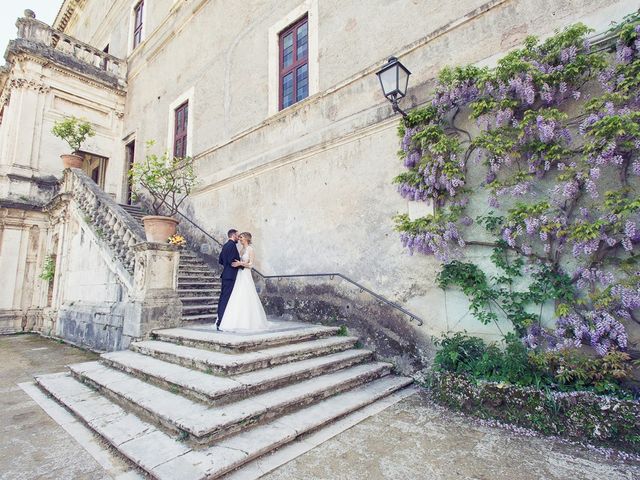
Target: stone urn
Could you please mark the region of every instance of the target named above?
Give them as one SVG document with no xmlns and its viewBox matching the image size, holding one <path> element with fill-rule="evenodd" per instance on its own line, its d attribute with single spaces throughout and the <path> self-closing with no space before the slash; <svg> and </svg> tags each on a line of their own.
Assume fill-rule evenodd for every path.
<svg viewBox="0 0 640 480">
<path fill-rule="evenodd" d="M 62 154 L 61 158 L 65 169 L 70 168 L 82 168 L 83 162 L 83 157 L 79 155 L 73 154 Z"/>
<path fill-rule="evenodd" d="M 175 234 L 176 232 L 179 221 L 171 217 L 149 215 L 142 218 L 146 236 L 147 242 L 166 243 L 169 237 Z"/>
</svg>

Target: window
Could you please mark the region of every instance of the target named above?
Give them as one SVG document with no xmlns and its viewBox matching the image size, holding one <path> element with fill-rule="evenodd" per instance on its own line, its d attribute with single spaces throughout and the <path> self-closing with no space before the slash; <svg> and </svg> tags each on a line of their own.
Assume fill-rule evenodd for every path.
<svg viewBox="0 0 640 480">
<path fill-rule="evenodd" d="M 137 47 L 141 43 L 142 39 L 143 21 L 143 11 L 144 1 L 142 0 L 134 7 L 134 21 L 133 44 L 133 48 Z"/>
<path fill-rule="evenodd" d="M 281 32 L 279 36 L 279 49 L 280 69 L 279 82 L 280 100 L 279 102 L 281 110 L 307 97 L 309 93 L 308 50 L 308 21 L 306 16 L 304 17 Z"/>
<path fill-rule="evenodd" d="M 173 153 L 174 157 L 185 157 L 187 154 L 187 144 L 188 122 L 188 102 L 186 102 L 175 109 L 174 136 L 174 146 Z"/>
<path fill-rule="evenodd" d="M 125 149 L 125 159 L 127 167 L 124 178 L 125 186 L 125 204 L 130 205 L 132 200 L 132 187 L 131 183 L 129 179 L 129 172 L 133 166 L 135 155 L 135 140 L 126 144 Z"/>
</svg>

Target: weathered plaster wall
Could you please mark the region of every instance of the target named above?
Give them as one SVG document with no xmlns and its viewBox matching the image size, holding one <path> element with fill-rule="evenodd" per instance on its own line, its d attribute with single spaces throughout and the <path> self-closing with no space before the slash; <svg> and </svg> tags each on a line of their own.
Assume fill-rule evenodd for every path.
<svg viewBox="0 0 640 480">
<path fill-rule="evenodd" d="M 254 233 L 259 269 L 269 274 L 339 271 L 403 305 L 426 319 L 421 331 L 429 334 L 454 329 L 490 336 L 497 332 L 493 326 L 484 327 L 469 317 L 464 299 L 450 291 L 446 296 L 433 285 L 438 263 L 424 256 L 409 257 L 401 248 L 390 217 L 410 210 L 389 182 L 400 171 L 395 130 L 398 120 L 382 97 L 375 72 L 391 54 L 398 56 L 413 73 L 404 107 L 426 103 L 435 74 L 446 64 L 493 63 L 497 56 L 520 44 L 528 34 L 543 36 L 580 20 L 600 30 L 640 6 L 639 1 L 599 0 L 509 0 L 442 2 L 357 2 L 317 1 L 319 93 L 273 116 L 269 114 L 269 29 L 296 8 L 307 3 L 293 0 L 240 2 L 207 1 L 175 3 L 170 10 L 157 1 L 145 3 L 150 26 L 144 43 L 130 55 L 124 135 L 136 139 L 140 156 L 143 141 L 153 138 L 166 147 L 171 103 L 193 88 L 190 123 L 195 127 L 190 141 L 202 182 L 190 201 L 196 222 L 219 238 L 231 226 Z M 94 38 L 104 43 L 104 27 L 85 19 L 86 24 L 71 24 L 67 33 L 88 40 Z M 113 32 L 128 25 L 125 14 L 108 13 Z M 88 19 L 98 11 L 97 1 L 87 1 Z"/>
<path fill-rule="evenodd" d="M 49 226 L 47 217 L 42 211 L 13 208 L 0 204 L 0 333 L 11 333 L 31 330 L 39 318 L 39 309 L 46 305 L 46 282 L 40 279 L 41 267 L 46 256 L 47 235 Z"/>
</svg>

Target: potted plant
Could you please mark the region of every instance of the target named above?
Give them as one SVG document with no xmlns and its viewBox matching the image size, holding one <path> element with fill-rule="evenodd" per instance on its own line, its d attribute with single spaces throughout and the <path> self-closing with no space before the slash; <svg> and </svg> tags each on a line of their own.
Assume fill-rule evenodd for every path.
<svg viewBox="0 0 640 480">
<path fill-rule="evenodd" d="M 63 139 L 70 147 L 73 153 L 60 155 L 63 162 L 64 168 L 81 168 L 83 160 L 82 156 L 78 155 L 81 146 L 87 137 L 91 137 L 96 134 L 91 124 L 84 120 L 72 116 L 65 117 L 60 121 L 56 121 L 52 129 L 52 133 L 57 137 Z"/>
<path fill-rule="evenodd" d="M 165 152 L 161 155 L 147 153 L 143 161 L 135 162 L 129 173 L 134 195 L 139 196 L 145 189 L 151 197 L 152 201 L 150 207 L 153 214 L 143 217 L 143 220 L 147 241 L 163 243 L 170 237 L 174 236 L 179 222 L 174 217 L 177 213 L 180 206 L 190 193 L 196 182 L 196 176 L 194 170 L 194 160 L 190 157 L 174 157 Z M 153 147 L 154 142 L 150 141 L 146 143 L 148 151 Z"/>
</svg>

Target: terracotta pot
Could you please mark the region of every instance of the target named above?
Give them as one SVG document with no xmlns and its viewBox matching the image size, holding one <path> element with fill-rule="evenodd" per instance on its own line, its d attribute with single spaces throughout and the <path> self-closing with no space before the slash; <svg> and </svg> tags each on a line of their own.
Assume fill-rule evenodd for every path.
<svg viewBox="0 0 640 480">
<path fill-rule="evenodd" d="M 82 168 L 83 162 L 83 157 L 75 154 L 63 154 L 61 157 L 65 169 L 68 168 Z"/>
<path fill-rule="evenodd" d="M 144 226 L 147 242 L 166 243 L 169 237 L 175 234 L 179 222 L 172 217 L 160 216 L 144 216 L 142 219 Z"/>
</svg>

